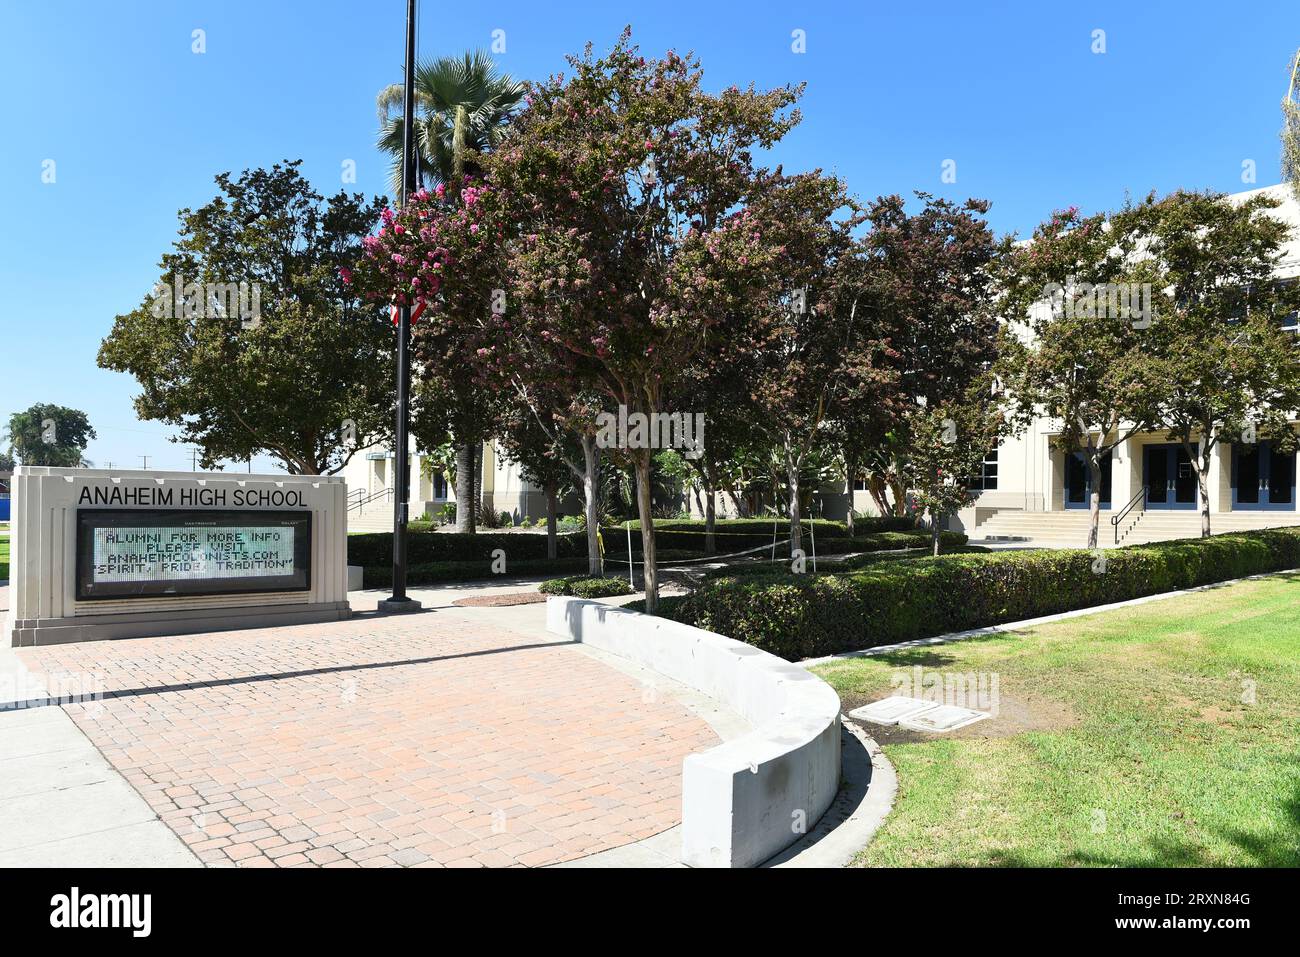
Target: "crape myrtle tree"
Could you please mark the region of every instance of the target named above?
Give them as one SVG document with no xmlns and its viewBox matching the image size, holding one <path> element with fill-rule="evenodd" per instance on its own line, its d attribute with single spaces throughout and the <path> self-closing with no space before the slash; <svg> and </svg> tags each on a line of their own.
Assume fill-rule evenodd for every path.
<svg viewBox="0 0 1300 957">
<path fill-rule="evenodd" d="M 560 430 L 543 428 L 531 407 L 518 398 L 501 415 L 498 439 L 507 459 L 518 464 L 523 478 L 530 483 L 544 490 L 546 502 L 547 554 L 552 559 L 557 557 L 557 511 L 559 494 L 573 479 L 572 470 L 565 460 L 577 461 L 581 451 L 575 452 L 571 435 Z M 558 446 L 567 439 L 570 447 L 562 449 Z"/>
<path fill-rule="evenodd" d="M 415 193 L 399 213 L 386 212 L 377 235 L 365 239 L 365 257 L 349 279 L 369 298 L 422 308 L 413 336 L 423 402 L 442 402 L 443 411 L 435 415 L 427 405 L 419 418 L 427 443 L 437 442 L 459 424 L 463 430 L 483 421 L 486 397 L 495 411 L 522 402 L 582 487 L 586 506 L 590 574 L 603 574 L 598 534 L 600 450 L 596 445 L 596 417 L 602 407 L 596 395 L 596 363 L 563 348 L 548 334 L 529 335 L 510 243 L 512 205 L 501 189 L 475 180 L 461 188 L 459 203 L 448 198 L 446 187 Z M 460 436 L 457 440 L 457 527 L 461 529 L 462 487 L 472 484 L 473 465 L 465 461 Z M 564 432 L 577 436 L 582 452 L 580 464 L 568 455 Z"/>
<path fill-rule="evenodd" d="M 939 555 L 941 529 L 944 518 L 970 503 L 969 478 L 977 472 L 988 450 L 996 445 L 1007 432 L 1008 422 L 999 397 L 994 394 L 994 377 L 986 373 L 972 381 L 964 393 L 914 410 L 909 414 L 908 429 L 910 448 L 908 474 L 917 505 L 929 513 L 931 527 L 932 555 Z"/>
<path fill-rule="evenodd" d="M 465 186 L 482 179 L 482 155 L 499 145 L 524 95 L 526 85 L 499 71 L 487 54 L 477 51 L 423 62 L 415 69 L 415 137 L 421 177 L 443 202 L 456 205 Z M 447 331 L 435 342 L 425 341 L 423 350 L 429 361 L 417 383 L 412 431 L 419 442 L 440 441 L 443 431 L 450 431 L 456 443 L 456 525 L 458 532 L 475 532 L 483 440 L 492 433 L 495 394 L 474 385 L 475 369 L 460 359 L 456 334 Z M 382 130 L 379 146 L 393 157 L 391 178 L 394 194 L 400 194 L 404 143 L 401 111 L 404 101 L 404 85 L 395 83 L 380 92 L 377 102 Z M 459 316 L 460 323 L 470 324 L 474 316 Z"/>
<path fill-rule="evenodd" d="M 766 272 L 764 294 L 753 301 L 754 320 L 747 342 L 749 401 L 756 429 L 763 430 L 783 478 L 792 555 L 802 549 L 802 478 L 816 452 L 833 436 L 831 425 L 847 400 L 886 401 L 889 372 L 885 348 L 866 318 L 863 259 L 852 231 L 859 220 L 841 181 L 816 172 L 788 177 L 779 172 L 766 178 L 754 201 L 755 219 L 778 242 L 781 253 Z"/>
<path fill-rule="evenodd" d="M 680 382 L 671 399 L 674 408 L 704 416 L 705 432 L 699 447 L 681 456 L 679 477 L 699 493 L 698 506 L 705 522 L 705 554 L 714 554 L 716 549 L 717 498 L 721 493 L 730 492 L 737 514 L 742 514 L 735 488 L 745 464 L 744 452 L 755 434 L 756 411 L 752 406 L 749 381 L 751 373 L 749 356 L 728 351 L 708 350 L 699 359 L 687 377 Z"/>
<path fill-rule="evenodd" d="M 222 193 L 202 208 L 180 210 L 181 230 L 173 251 L 162 256 L 160 282 L 139 307 L 116 318 L 98 353 L 100 367 L 134 375 L 143 391 L 133 400 L 138 417 L 180 427 L 176 441 L 199 448 L 201 466 L 212 469 L 220 460 L 245 460 L 263 452 L 278 459 L 291 474 L 331 474 L 341 470 L 357 449 L 389 437 L 394 399 L 391 376 L 392 334 L 385 311 L 365 302 L 341 278 L 361 255 L 361 242 L 384 207 L 384 200 L 341 192 L 326 201 L 299 172 L 300 160 L 243 172 L 237 179 L 224 172 L 215 178 Z"/>
<path fill-rule="evenodd" d="M 901 195 L 881 196 L 865 210 L 871 227 L 864 240 L 868 259 L 866 287 L 872 325 L 888 343 L 888 357 L 897 375 L 892 404 L 879 410 L 893 420 L 882 432 L 893 463 L 884 471 L 894 477 L 895 512 L 904 508 L 906 485 L 930 488 L 923 502 L 936 524 L 952 509 L 938 491 L 940 477 L 945 483 L 963 463 L 961 449 L 948 448 L 941 458 L 921 456 L 917 451 L 948 419 L 958 423 L 957 445 L 978 439 L 987 431 L 976 427 L 975 413 L 962 410 L 978 396 L 992 400 L 991 387 L 975 386 L 987 378 L 1001 351 L 1000 310 L 1005 308 L 1000 285 L 1010 239 L 997 240 L 983 217 L 990 205 L 986 200 L 970 199 L 960 204 L 917 191 L 922 208 L 910 214 Z M 972 425 L 969 433 L 960 432 L 962 422 Z"/>
<path fill-rule="evenodd" d="M 641 57 L 626 31 L 607 56 L 570 57 L 572 77 L 556 76 L 530 90 L 529 105 L 487 164 L 489 182 L 515 203 L 511 218 L 520 228 L 509 268 L 520 297 L 520 335 L 552 344 L 594 372 L 593 384 L 603 407 L 651 417 L 662 411 L 676 381 L 706 349 L 743 348 L 744 340 L 721 328 L 723 319 L 740 314 L 733 304 L 749 295 L 778 252 L 744 207 L 760 177 L 751 151 L 772 146 L 799 118 L 790 108 L 799 92 L 788 87 L 765 93 L 731 88 L 717 95 L 704 92 L 698 62 L 671 52 L 658 61 Z M 654 611 L 659 600 L 651 496 L 652 441 L 629 433 L 626 451 L 635 465 L 642 530 L 647 611 Z"/>
<path fill-rule="evenodd" d="M 1008 271 L 1007 311 L 1033 338 L 1011 339 L 998 367 L 1020 423 L 1041 414 L 1060 421 L 1055 443 L 1066 456 L 1082 455 L 1090 490 L 1087 548 L 1098 547 L 1102 465 L 1107 456 L 1134 434 L 1150 427 L 1156 415 L 1153 399 L 1158 371 L 1151 341 L 1162 329 L 1151 316 L 1153 262 L 1141 253 L 1142 235 L 1133 210 L 1083 217 L 1074 208 L 1058 212 L 1036 228 L 1029 244 L 1013 250 Z"/>
<path fill-rule="evenodd" d="M 1219 193 L 1179 191 L 1157 200 L 1153 193 L 1131 211 L 1147 238 L 1146 250 L 1154 270 L 1154 341 L 1160 362 L 1152 377 L 1161 422 L 1170 440 L 1182 443 L 1196 472 L 1200 497 L 1202 536 L 1210 535 L 1209 475 L 1214 447 L 1221 442 L 1253 442 L 1258 435 L 1269 435 L 1284 451 L 1293 452 L 1297 444 L 1289 419 L 1300 405 L 1300 350 L 1295 333 L 1283 328 L 1283 322 L 1300 308 L 1300 289 L 1294 281 L 1278 281 L 1275 273 L 1291 227 L 1268 213 L 1281 203 L 1263 194 L 1237 204 Z"/>
<path fill-rule="evenodd" d="M 48 403 L 37 403 L 25 410 L 12 414 L 8 421 L 5 439 L 20 464 L 29 466 L 80 467 L 89 465 L 84 456 L 89 441 L 97 437 L 85 413 L 79 410 Z M 7 469 L 0 465 L 0 470 L 12 470 L 12 464 Z"/>
<path fill-rule="evenodd" d="M 503 309 L 506 261 L 502 254 L 504 234 L 500 206 L 483 200 L 489 191 L 479 182 L 468 182 L 455 192 L 440 184 L 434 191 L 417 190 L 398 213 L 385 208 L 378 233 L 364 239 L 365 255 L 358 269 L 345 278 L 371 300 L 410 306 L 420 312 L 411 332 L 418 406 L 414 431 L 422 448 L 430 451 L 443 443 L 450 432 L 456 443 L 457 531 L 475 531 L 478 449 L 493 432 L 501 404 L 500 394 L 490 386 L 485 344 L 494 308 Z"/>
</svg>

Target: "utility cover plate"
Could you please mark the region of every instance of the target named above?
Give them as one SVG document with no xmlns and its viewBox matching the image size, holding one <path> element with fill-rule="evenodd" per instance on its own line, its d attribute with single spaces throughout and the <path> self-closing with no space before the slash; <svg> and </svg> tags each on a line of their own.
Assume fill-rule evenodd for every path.
<svg viewBox="0 0 1300 957">
<path fill-rule="evenodd" d="M 858 708 L 849 713 L 849 717 L 884 725 L 894 725 L 903 720 L 938 707 L 936 703 L 919 699 L 901 696 L 891 696 Z"/>
<path fill-rule="evenodd" d="M 914 713 L 899 721 L 900 727 L 923 732 L 940 733 L 951 731 L 990 717 L 988 713 L 953 705 L 935 705 L 923 711 Z"/>
</svg>

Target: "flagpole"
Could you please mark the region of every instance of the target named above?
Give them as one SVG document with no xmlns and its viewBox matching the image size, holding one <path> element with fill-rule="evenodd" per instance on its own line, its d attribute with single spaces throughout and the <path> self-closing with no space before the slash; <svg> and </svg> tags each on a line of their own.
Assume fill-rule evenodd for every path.
<svg viewBox="0 0 1300 957">
<path fill-rule="evenodd" d="M 378 603 L 381 612 L 407 612 L 420 610 L 421 604 L 406 594 L 409 475 L 409 406 L 410 360 L 409 348 L 411 312 L 409 302 L 398 307 L 397 354 L 397 404 L 395 438 L 394 479 L 393 589 L 391 597 Z M 414 85 L 416 33 L 416 0 L 407 0 L 406 45 L 403 127 L 402 182 L 400 205 L 405 206 L 407 197 L 417 189 L 417 177 L 413 123 L 415 102 Z"/>
</svg>

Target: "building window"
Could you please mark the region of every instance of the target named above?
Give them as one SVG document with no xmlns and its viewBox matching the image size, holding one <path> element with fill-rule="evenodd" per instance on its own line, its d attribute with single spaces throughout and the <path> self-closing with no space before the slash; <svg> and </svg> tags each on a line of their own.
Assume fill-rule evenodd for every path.
<svg viewBox="0 0 1300 957">
<path fill-rule="evenodd" d="M 867 485 L 865 477 L 857 477 L 853 483 L 853 491 L 867 491 Z"/>
<path fill-rule="evenodd" d="M 444 474 L 440 472 L 433 475 L 433 496 L 435 500 L 446 500 L 448 491 L 447 482 Z"/>
<path fill-rule="evenodd" d="M 968 484 L 968 488 L 973 491 L 996 490 L 998 486 L 998 450 L 995 448 L 985 455 L 978 474 L 972 476 Z"/>
</svg>

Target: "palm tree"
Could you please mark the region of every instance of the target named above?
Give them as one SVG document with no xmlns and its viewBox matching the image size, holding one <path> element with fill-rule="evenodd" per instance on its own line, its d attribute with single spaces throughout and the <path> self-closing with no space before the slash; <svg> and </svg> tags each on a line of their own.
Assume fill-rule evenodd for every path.
<svg viewBox="0 0 1300 957">
<path fill-rule="evenodd" d="M 1300 51 L 1297 51 L 1292 60 L 1289 89 L 1282 102 L 1282 107 L 1284 123 L 1282 133 L 1282 171 L 1284 179 L 1290 182 L 1297 197 L 1300 198 Z"/>
<path fill-rule="evenodd" d="M 499 71 L 486 53 L 477 51 L 458 57 L 445 57 L 419 64 L 415 73 L 416 115 L 414 125 L 420 175 L 426 185 L 460 184 L 466 175 L 480 172 L 474 158 L 498 145 L 513 112 L 525 95 L 526 85 Z M 391 183 L 395 196 L 402 193 L 402 175 L 404 87 L 399 83 L 382 90 L 377 99 L 381 133 L 378 146 L 392 155 Z M 479 454 L 476 443 L 459 443 L 456 448 L 456 473 L 461 480 L 455 482 L 457 507 L 456 530 L 462 532 L 475 532 Z M 458 192 L 452 188 L 448 197 L 454 202 Z"/>
<path fill-rule="evenodd" d="M 464 174 L 477 172 L 472 155 L 488 151 L 497 145 L 513 112 L 525 95 L 526 86 L 499 71 L 486 52 L 477 51 L 458 57 L 444 57 L 418 64 L 415 77 L 416 118 L 415 129 L 421 174 L 426 184 L 459 183 Z M 378 145 L 393 156 L 391 181 L 394 192 L 400 194 L 401 182 L 403 85 L 397 83 L 384 89 L 376 99 L 382 130 Z"/>
</svg>

